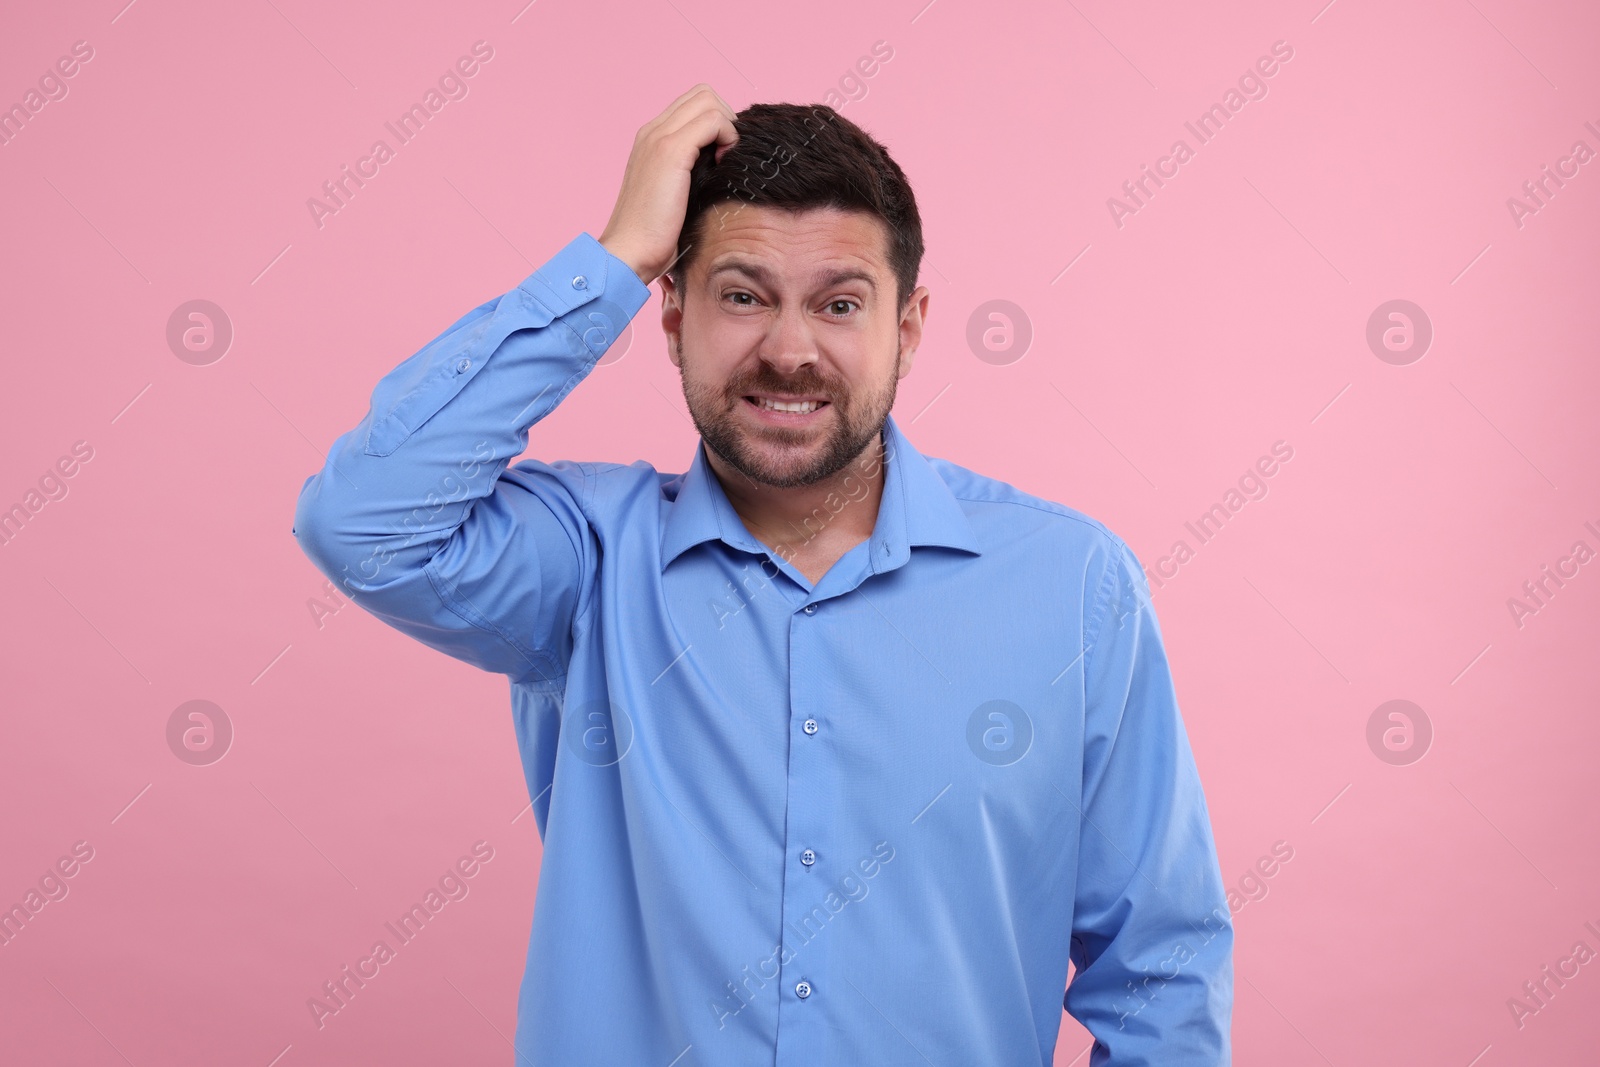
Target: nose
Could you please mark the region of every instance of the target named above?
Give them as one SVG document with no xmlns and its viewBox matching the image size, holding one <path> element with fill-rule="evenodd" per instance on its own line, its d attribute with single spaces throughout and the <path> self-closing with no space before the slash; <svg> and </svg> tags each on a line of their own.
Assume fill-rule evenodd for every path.
<svg viewBox="0 0 1600 1067">
<path fill-rule="evenodd" d="M 758 352 L 761 359 L 784 377 L 791 377 L 805 367 L 818 361 L 817 347 L 811 323 L 804 308 L 790 305 L 780 308 L 770 321 L 770 325 Z"/>
</svg>

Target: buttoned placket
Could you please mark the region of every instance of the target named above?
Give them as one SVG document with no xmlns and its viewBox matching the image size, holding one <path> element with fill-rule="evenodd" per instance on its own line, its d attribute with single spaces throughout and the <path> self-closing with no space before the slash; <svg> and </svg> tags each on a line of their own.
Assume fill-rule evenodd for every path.
<svg viewBox="0 0 1600 1067">
<path fill-rule="evenodd" d="M 828 998 L 834 993 L 827 981 L 830 950 L 839 935 L 827 929 L 828 919 L 816 919 L 813 908 L 831 917 L 825 903 L 840 864 L 849 858 L 840 857 L 825 833 L 837 821 L 832 805 L 840 794 L 834 737 L 828 727 L 835 714 L 851 710 L 823 707 L 817 694 L 821 687 L 809 683 L 825 666 L 831 653 L 829 603 L 848 599 L 862 582 L 873 575 L 874 543 L 870 538 L 846 553 L 806 594 L 805 600 L 790 616 L 790 721 L 793 729 L 789 755 L 782 940 L 789 962 L 781 964 L 777 1067 L 814 1067 L 830 1045 Z M 893 554 L 885 541 L 882 551 L 885 556 Z"/>
<path fill-rule="evenodd" d="M 816 583 L 751 536 L 724 495 L 718 493 L 720 539 L 731 549 L 762 557 L 762 572 L 786 576 L 791 584 L 780 586 L 789 600 L 788 682 L 790 737 L 787 766 L 779 940 L 777 1052 L 773 1067 L 813 1067 L 827 1056 L 837 1038 L 830 1033 L 838 1018 L 831 1005 L 829 957 L 839 935 L 828 932 L 828 895 L 853 860 L 840 855 L 828 833 L 840 820 L 834 806 L 842 794 L 832 721 L 853 709 L 829 707 L 820 696 L 829 688 L 818 683 L 839 651 L 829 625 L 829 602 L 849 598 L 862 583 L 907 561 L 907 556 L 892 535 L 904 536 L 904 515 L 879 509 L 878 523 L 884 527 L 849 550 Z"/>
<path fill-rule="evenodd" d="M 834 769 L 827 753 L 831 742 L 826 729 L 828 710 L 814 703 L 814 688 L 805 681 L 815 676 L 827 653 L 826 612 L 813 600 L 790 614 L 790 719 L 793 731 L 789 757 L 786 840 L 790 843 L 784 868 L 782 942 L 788 962 L 782 964 L 777 1065 L 815 1064 L 824 1044 L 819 998 L 826 995 L 816 980 L 827 973 L 828 932 L 807 918 L 813 907 L 823 903 L 828 883 L 817 865 L 818 854 L 828 854 L 829 843 L 820 836 L 828 824 L 829 804 L 837 792 L 833 785 Z"/>
</svg>

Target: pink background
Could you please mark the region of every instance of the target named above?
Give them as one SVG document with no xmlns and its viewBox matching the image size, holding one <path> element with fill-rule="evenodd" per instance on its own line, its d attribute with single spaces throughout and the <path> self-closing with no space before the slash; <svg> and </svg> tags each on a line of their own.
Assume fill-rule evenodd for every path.
<svg viewBox="0 0 1600 1067">
<path fill-rule="evenodd" d="M 604 229 L 634 131 L 695 82 L 708 81 L 731 103 L 833 100 L 888 145 L 914 182 L 926 226 L 930 330 L 895 412 L 918 447 L 1102 518 L 1152 566 L 1278 440 L 1294 457 L 1155 593 L 1228 882 L 1257 896 L 1237 911 L 1236 1063 L 1558 1064 L 1593 1062 L 1600 1033 L 1600 962 L 1591 962 L 1519 1026 L 1506 1002 L 1582 942 L 1600 952 L 1596 710 L 1600 562 L 1588 562 L 1519 626 L 1506 602 L 1581 541 L 1600 552 L 1596 344 L 1600 161 L 1590 161 L 1520 227 L 1506 202 L 1580 141 L 1600 152 L 1600 20 L 1592 5 L 1475 0 L 1331 4 L 812 4 L 469 2 L 384 5 L 98 1 L 10 6 L 0 24 L 0 105 L 18 101 L 80 39 L 94 54 L 0 151 L 7 383 L 0 429 L 0 509 L 19 503 L 79 440 L 94 454 L 0 551 L 4 623 L 1 904 L 16 902 L 79 840 L 94 854 L 0 954 L 0 1033 L 7 1063 L 292 1065 L 505 1062 L 541 853 L 513 741 L 506 682 L 429 651 L 355 609 L 314 615 L 323 582 L 289 536 L 296 493 L 334 437 L 358 422 L 377 378 L 473 306 L 510 288 L 578 232 Z M 624 343 L 538 431 L 540 456 L 686 466 L 696 443 L 651 297 Z M 305 1003 L 480 839 L 495 856 L 428 929 L 319 1030 Z M 319 229 L 306 205 L 479 39 L 495 51 L 452 102 Z M 218 704 L 236 731 L 225 759 L 195 767 L 168 748 L 167 720 L 190 699 Z M 169 315 L 195 298 L 221 306 L 235 338 L 209 366 L 179 360 L 165 338 Z M 1435 334 L 1422 358 L 1395 366 L 1367 346 L 1368 316 L 1394 298 L 1421 306 Z M 1420 706 L 1434 733 L 1424 758 L 1396 766 L 1368 746 L 1368 719 L 1395 698 Z M 1294 53 L 1208 145 L 1183 129 L 1279 40 Z M 980 359 L 967 342 L 969 318 L 991 299 L 1015 303 L 1034 331 L 1028 352 Z M 1106 203 L 1182 136 L 1196 154 L 1119 228 Z M 1056 1064 L 1086 1063 L 1087 1032 L 1065 1018 Z M 1249 872 L 1281 840 L 1294 858 L 1257 883 Z M 849 75 L 880 40 L 894 53 L 867 78 Z"/>
</svg>

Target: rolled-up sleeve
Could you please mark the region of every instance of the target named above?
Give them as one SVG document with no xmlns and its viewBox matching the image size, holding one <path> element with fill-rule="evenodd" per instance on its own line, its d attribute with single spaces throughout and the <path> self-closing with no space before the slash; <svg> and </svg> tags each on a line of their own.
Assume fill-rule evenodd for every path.
<svg viewBox="0 0 1600 1067">
<path fill-rule="evenodd" d="M 1178 1064 L 1211 1067 L 1230 1063 L 1233 986 L 1233 929 L 1201 781 L 1177 703 L 1174 685 L 1144 572 L 1132 550 L 1110 535 L 1084 636 L 1085 734 L 1078 877 L 1070 951 L 1076 971 L 1064 998 L 1065 1009 L 1094 1035 L 1090 1067 L 1137 1067 Z"/>
</svg>

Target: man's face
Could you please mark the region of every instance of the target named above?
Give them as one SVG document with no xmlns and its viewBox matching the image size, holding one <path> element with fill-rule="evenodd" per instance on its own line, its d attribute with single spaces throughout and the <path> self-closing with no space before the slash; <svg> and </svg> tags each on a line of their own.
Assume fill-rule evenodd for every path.
<svg viewBox="0 0 1600 1067">
<path fill-rule="evenodd" d="M 926 288 L 916 290 L 903 317 L 895 305 L 895 280 L 886 259 L 888 230 L 874 215 L 828 208 L 794 212 L 733 202 L 716 205 L 701 220 L 701 238 L 679 294 L 664 277 L 663 325 L 668 335 L 670 357 L 679 368 L 691 417 L 706 443 L 724 462 L 754 481 L 777 489 L 810 485 L 837 473 L 875 442 L 894 401 L 897 383 L 910 370 L 928 300 Z M 812 412 L 763 410 L 762 399 L 822 401 Z"/>
</svg>

